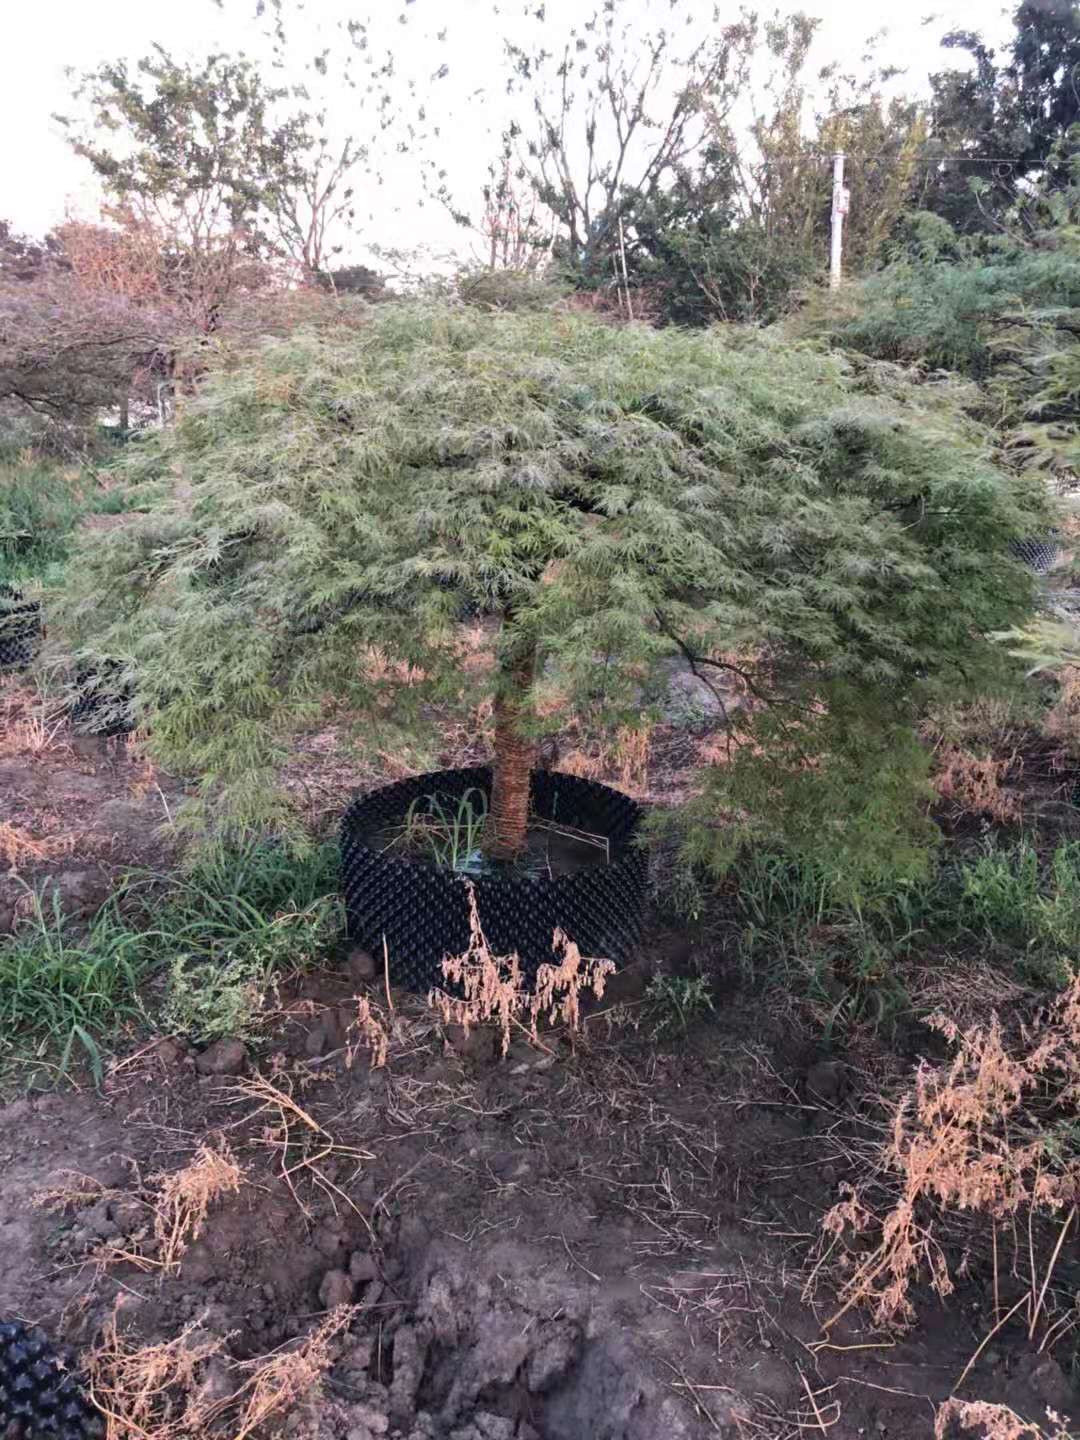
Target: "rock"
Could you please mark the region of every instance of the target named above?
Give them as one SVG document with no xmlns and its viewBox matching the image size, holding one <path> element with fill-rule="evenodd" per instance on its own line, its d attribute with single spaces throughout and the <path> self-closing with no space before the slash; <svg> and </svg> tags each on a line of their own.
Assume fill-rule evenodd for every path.
<svg viewBox="0 0 1080 1440">
<path fill-rule="evenodd" d="M 516 1440 L 518 1433 L 516 1422 L 506 1417 L 487 1412 L 479 1411 L 474 1414 L 471 1424 L 461 1429 L 452 1432 L 452 1440 L 492 1440 Z"/>
<path fill-rule="evenodd" d="M 82 1224 L 91 1234 L 101 1239 L 113 1239 L 120 1233 L 118 1226 L 109 1214 L 107 1201 L 103 1199 L 98 1201 L 85 1212 L 82 1217 Z"/>
<path fill-rule="evenodd" d="M 347 1433 L 349 1440 L 353 1440 L 354 1429 L 362 1440 L 388 1434 L 390 1427 L 389 1419 L 386 1413 L 367 1403 L 349 1405 L 349 1423 L 351 1428 Z"/>
<path fill-rule="evenodd" d="M 409 1325 L 403 1325 L 394 1336 L 392 1352 L 393 1378 L 390 1396 L 390 1414 L 400 1426 L 415 1414 L 416 1400 L 422 1380 L 427 1352 L 427 1342 L 422 1340 L 416 1328 Z"/>
<path fill-rule="evenodd" d="M 352 1303 L 354 1291 L 353 1282 L 344 1270 L 332 1269 L 325 1274 L 319 1288 L 319 1300 L 326 1310 L 332 1310 Z"/>
<path fill-rule="evenodd" d="M 1068 1412 L 1075 1408 L 1075 1393 L 1059 1363 L 1050 1356 L 1031 1355 L 1019 1366 L 1019 1378 L 1023 1380 L 1037 1399 L 1049 1408 L 1059 1412 Z"/>
<path fill-rule="evenodd" d="M 356 1340 L 343 1355 L 340 1364 L 346 1372 L 363 1373 L 369 1369 L 374 1351 L 374 1341 L 369 1337 L 361 1337 Z"/>
<path fill-rule="evenodd" d="M 168 1068 L 172 1068 L 182 1063 L 187 1054 L 186 1048 L 179 1042 L 171 1038 L 163 1037 L 153 1044 L 151 1053 Z"/>
<path fill-rule="evenodd" d="M 828 1104 L 836 1104 L 842 1099 L 850 1084 L 847 1068 L 841 1061 L 823 1060 L 812 1065 L 807 1072 L 805 1082 L 806 1094 L 812 1099 Z"/>
<path fill-rule="evenodd" d="M 553 1321 L 543 1325 L 528 1359 L 525 1373 L 527 1386 L 530 1392 L 538 1395 L 549 1389 L 566 1375 L 576 1364 L 582 1348 L 582 1331 L 574 1321 Z"/>
<path fill-rule="evenodd" d="M 195 1064 L 197 1070 L 200 1074 L 208 1076 L 228 1076 L 241 1074 L 246 1067 L 248 1058 L 246 1047 L 241 1041 L 234 1039 L 224 1039 L 212 1043 L 209 1047 L 196 1057 Z"/>
<path fill-rule="evenodd" d="M 47 885 L 63 913 L 73 918 L 85 918 L 98 910 L 108 894 L 108 883 L 98 871 L 87 869 L 73 869 L 61 872 L 50 879 Z"/>
<path fill-rule="evenodd" d="M 14 930 L 15 924 L 15 911 L 14 907 L 8 906 L 0 906 L 0 935 L 5 935 L 10 933 Z"/>
<path fill-rule="evenodd" d="M 371 1311 L 379 1302 L 386 1288 L 383 1282 L 378 1279 L 369 1283 L 363 1298 L 361 1311 Z"/>
<path fill-rule="evenodd" d="M 347 959 L 347 967 L 350 979 L 357 986 L 366 984 L 373 980 L 378 972 L 375 960 L 369 952 L 360 947 L 355 947 L 350 950 Z"/>
<path fill-rule="evenodd" d="M 702 666 L 702 675 L 696 675 L 686 660 L 680 658 L 669 660 L 658 667 L 662 677 L 666 679 L 665 690 L 660 702 L 663 719 L 668 723 L 684 728 L 692 729 L 724 718 L 724 713 L 738 706 L 742 700 L 730 676 L 714 668 Z"/>
<path fill-rule="evenodd" d="M 149 1221 L 149 1212 L 146 1206 L 134 1199 L 124 1199 L 110 1203 L 109 1214 L 121 1235 L 130 1235 Z"/>
<path fill-rule="evenodd" d="M 349 1274 L 354 1283 L 358 1285 L 365 1284 L 377 1278 L 378 1274 L 378 1267 L 374 1258 L 369 1252 L 358 1250 L 352 1253 L 349 1263 Z"/>
<path fill-rule="evenodd" d="M 346 1034 L 338 1012 L 334 1010 L 326 1010 L 316 1019 L 305 1040 L 305 1053 L 312 1057 L 327 1055 L 344 1048 L 346 1041 Z"/>
<path fill-rule="evenodd" d="M 336 1217 L 320 1222 L 312 1234 L 312 1243 L 318 1252 L 327 1259 L 336 1263 L 343 1261 L 345 1248 L 344 1227 L 340 1219 Z"/>
</svg>

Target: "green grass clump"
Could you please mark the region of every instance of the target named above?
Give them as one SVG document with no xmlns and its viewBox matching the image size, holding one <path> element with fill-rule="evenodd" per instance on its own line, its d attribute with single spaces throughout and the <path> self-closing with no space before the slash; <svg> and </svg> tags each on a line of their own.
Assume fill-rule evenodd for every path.
<svg viewBox="0 0 1080 1440">
<path fill-rule="evenodd" d="M 33 1062 L 63 1078 L 78 1059 L 89 1065 L 96 1083 L 102 1078 L 101 1038 L 145 1018 L 139 991 L 154 966 L 153 935 L 132 928 L 122 916 L 117 896 L 100 910 L 87 931 L 79 935 L 64 918 L 54 894 L 50 903 L 37 900 L 30 917 L 0 949 L 0 1060 Z"/>
<path fill-rule="evenodd" d="M 96 1083 L 102 1077 L 105 1051 L 126 1028 L 150 1024 L 199 1043 L 226 1035 L 254 1035 L 266 997 L 279 977 L 317 965 L 329 952 L 341 931 L 334 846 L 321 844 L 301 855 L 252 836 L 211 852 L 182 876 L 164 879 L 144 872 L 128 877 L 87 926 L 80 929 L 63 915 L 57 898 L 37 900 L 30 916 L 0 949 L 0 1066 L 25 1072 L 27 1065 L 62 1079 L 79 1063 L 88 1065 Z"/>
<path fill-rule="evenodd" d="M 90 514 L 118 513 L 126 507 L 124 492 L 88 470 L 26 454 L 13 458 L 0 457 L 0 583 L 16 584 L 29 580 L 52 581 L 59 576 L 68 557 L 74 533 L 82 520 Z"/>
<path fill-rule="evenodd" d="M 318 847 L 300 861 L 286 847 L 248 842 L 214 852 L 172 889 L 156 920 L 168 955 L 168 973 L 160 1023 L 167 1032 L 201 1043 L 224 1037 L 253 1038 L 261 1028 L 265 1007 L 281 976 L 312 967 L 323 957 L 341 928 L 337 896 L 336 849 L 329 845 Z"/>
<path fill-rule="evenodd" d="M 905 1018 L 920 1018 L 910 991 L 913 977 L 952 966 L 958 956 L 974 956 L 1035 990 L 1057 992 L 1080 970 L 1080 841 L 1066 841 L 1044 851 L 1024 837 L 1012 843 L 994 843 L 965 856 L 940 854 L 924 876 L 897 876 L 856 900 L 839 899 L 828 868 L 804 856 L 765 847 L 746 849 L 731 872 L 726 887 L 733 946 L 747 974 L 759 985 L 785 988 L 807 1003 L 807 1012 L 819 1021 L 826 1044 L 856 1026 L 888 1027 Z"/>
</svg>

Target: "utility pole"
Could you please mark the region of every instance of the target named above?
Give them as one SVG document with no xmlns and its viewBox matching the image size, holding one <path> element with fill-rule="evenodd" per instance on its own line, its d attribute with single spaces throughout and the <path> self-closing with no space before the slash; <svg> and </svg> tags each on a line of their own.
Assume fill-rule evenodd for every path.
<svg viewBox="0 0 1080 1440">
<path fill-rule="evenodd" d="M 843 220 L 848 211 L 850 192 L 844 187 L 844 174 L 845 156 L 844 152 L 836 152 L 833 157 L 833 186 L 831 227 L 830 289 L 837 289 L 841 282 L 842 270 Z"/>
</svg>

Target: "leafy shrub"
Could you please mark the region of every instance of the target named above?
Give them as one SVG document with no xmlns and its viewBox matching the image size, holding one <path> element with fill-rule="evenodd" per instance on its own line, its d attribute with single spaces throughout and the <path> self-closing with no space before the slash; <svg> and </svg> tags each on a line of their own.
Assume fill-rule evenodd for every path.
<svg viewBox="0 0 1080 1440">
<path fill-rule="evenodd" d="M 280 796 L 272 783 L 289 734 L 321 713 L 328 694 L 381 731 L 380 739 L 413 738 L 429 717 L 427 701 L 476 706 L 478 681 L 462 665 L 462 605 L 475 605 L 502 623 L 494 644 L 500 664 L 480 679 L 497 712 L 493 828 L 506 817 L 499 793 L 528 802 L 523 782 L 540 724 L 536 693 L 557 680 L 562 715 L 544 714 L 544 728 L 569 717 L 593 716 L 607 728 L 634 717 L 642 671 L 687 651 L 722 669 L 732 651 L 749 656 L 750 680 L 779 717 L 759 731 L 770 745 L 802 728 L 808 758 L 823 748 L 828 765 L 787 766 L 807 800 L 816 776 L 855 775 L 861 746 L 833 728 L 867 736 L 884 723 L 891 742 L 862 746 L 865 762 L 886 778 L 897 815 L 892 843 L 909 850 L 921 782 L 914 765 L 889 762 L 891 743 L 935 688 L 969 693 L 1008 661 L 989 635 L 1028 615 L 1032 578 L 1006 554 L 1008 540 L 1043 522 L 1047 502 L 1028 485 L 993 467 L 984 433 L 895 379 L 887 394 L 843 359 L 787 343 L 776 336 L 612 327 L 566 312 L 483 313 L 463 305 L 397 304 L 372 308 L 364 325 L 267 344 L 227 364 L 132 463 L 135 475 L 184 477 L 171 506 L 85 550 L 67 613 L 69 640 L 133 662 L 153 747 L 166 762 L 202 779 L 216 817 L 230 810 L 265 817 Z M 872 786 L 860 779 L 863 810 L 843 804 L 835 815 L 864 815 L 861 840 L 844 852 L 853 858 L 871 833 Z M 802 809 L 772 804 L 768 824 Z"/>
<path fill-rule="evenodd" d="M 265 1009 L 275 992 L 275 983 L 269 958 L 246 949 L 223 960 L 197 961 L 186 955 L 175 955 L 169 966 L 166 997 L 161 1013 L 161 1024 L 168 1034 L 182 1036 L 200 1044 L 223 1038 L 252 1039 L 263 1026 Z"/>
<path fill-rule="evenodd" d="M 838 342 L 879 358 L 906 362 L 921 361 L 930 366 L 957 370 L 978 379 L 986 379 L 995 365 L 995 344 L 1002 336 L 995 324 L 1004 316 L 1030 310 L 1071 309 L 1080 306 L 1080 257 L 1068 250 L 1037 250 L 1005 243 L 999 250 L 950 262 L 900 260 L 862 282 L 858 294 L 859 313 L 836 330 Z"/>
</svg>

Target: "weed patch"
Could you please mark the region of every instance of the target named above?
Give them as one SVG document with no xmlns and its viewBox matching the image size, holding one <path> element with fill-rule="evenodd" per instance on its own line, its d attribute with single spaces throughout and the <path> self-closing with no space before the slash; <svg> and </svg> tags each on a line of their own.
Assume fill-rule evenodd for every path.
<svg viewBox="0 0 1080 1440">
<path fill-rule="evenodd" d="M 1015 1318 L 1025 1325 L 1028 1341 L 1044 1348 L 1074 1323 L 1071 1302 L 1061 1306 L 1052 1284 L 1065 1241 L 1076 1219 L 1080 1161 L 1077 1103 L 1080 1085 L 1080 980 L 1076 980 L 1046 1013 L 1014 1037 L 1007 1034 L 998 1016 L 964 1029 L 943 1015 L 932 1020 L 953 1051 L 941 1064 L 921 1064 L 911 1085 L 893 1101 L 873 1180 L 856 1187 L 824 1218 L 826 1231 L 838 1237 L 852 1231 L 872 1240 L 852 1261 L 837 1314 L 826 1324 L 829 1329 L 854 1305 L 867 1305 L 881 1324 L 913 1318 L 912 1288 L 925 1278 L 941 1298 L 954 1292 L 957 1270 L 950 1257 L 958 1247 L 970 1253 L 978 1228 L 986 1227 L 992 1259 L 993 1311 L 989 1332 L 957 1383 L 957 1389 L 989 1338 Z M 882 1207 L 882 1186 L 892 1199 Z"/>
<path fill-rule="evenodd" d="M 55 580 L 67 560 L 74 531 L 88 515 L 121 513 L 127 504 L 123 488 L 109 484 L 87 470 L 60 465 L 26 453 L 11 460 L 0 460 L 0 581 L 12 582 L 28 579 Z"/>
<path fill-rule="evenodd" d="M 170 1031 L 198 1041 L 255 1033 L 276 977 L 317 964 L 340 932 L 333 848 L 319 846 L 300 858 L 279 846 L 252 838 L 226 850 L 215 850 L 182 877 L 166 880 L 146 874 L 130 876 L 84 930 L 76 927 L 62 914 L 59 900 L 36 898 L 30 914 L 0 951 L 0 1051 L 9 1061 L 32 1058 L 64 1078 L 78 1059 L 88 1064 L 96 1082 L 103 1075 L 102 1043 L 125 1025 L 148 1021 L 154 1008 L 145 986 L 152 976 L 163 971 L 166 977 L 160 1017 Z"/>
</svg>

